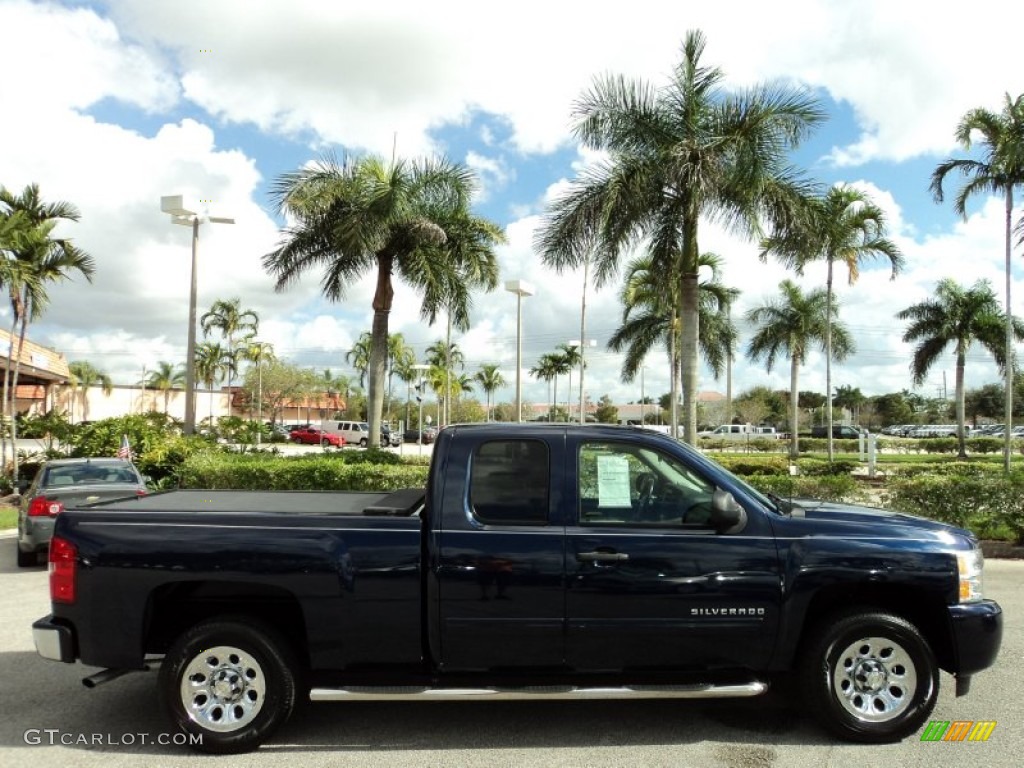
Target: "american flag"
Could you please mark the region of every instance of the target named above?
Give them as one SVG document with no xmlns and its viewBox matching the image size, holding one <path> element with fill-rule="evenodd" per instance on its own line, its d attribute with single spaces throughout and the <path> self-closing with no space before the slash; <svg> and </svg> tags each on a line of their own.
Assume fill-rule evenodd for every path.
<svg viewBox="0 0 1024 768">
<path fill-rule="evenodd" d="M 129 441 L 126 434 L 123 434 L 120 446 L 117 452 L 117 457 L 123 459 L 129 459 L 131 456 L 131 449 Z"/>
</svg>

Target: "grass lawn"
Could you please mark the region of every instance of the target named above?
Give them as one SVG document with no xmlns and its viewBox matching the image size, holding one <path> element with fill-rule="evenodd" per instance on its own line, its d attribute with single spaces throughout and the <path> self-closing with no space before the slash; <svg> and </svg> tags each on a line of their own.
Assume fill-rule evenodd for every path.
<svg viewBox="0 0 1024 768">
<path fill-rule="evenodd" d="M 17 508 L 6 506 L 0 506 L 0 530 L 12 529 L 17 526 Z"/>
</svg>

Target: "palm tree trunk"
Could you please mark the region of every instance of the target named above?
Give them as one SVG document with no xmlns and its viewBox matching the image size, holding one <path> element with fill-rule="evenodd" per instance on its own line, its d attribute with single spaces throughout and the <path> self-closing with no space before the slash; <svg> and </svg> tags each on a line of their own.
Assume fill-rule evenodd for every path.
<svg viewBox="0 0 1024 768">
<path fill-rule="evenodd" d="M 827 268 L 826 322 L 826 412 L 827 434 L 827 456 L 830 464 L 834 461 L 832 392 L 831 377 L 832 341 L 832 311 L 833 289 L 833 262 L 829 258 Z"/>
<path fill-rule="evenodd" d="M 20 372 L 20 365 L 27 328 L 30 307 L 27 288 L 24 300 L 18 344 L 11 385 L 12 391 L 12 407 L 10 427 L 12 450 L 12 483 L 17 487 L 19 470 L 17 450 L 17 404 L 17 389 Z"/>
<path fill-rule="evenodd" d="M 698 223 L 698 212 L 693 208 L 682 220 L 683 239 L 682 246 L 682 275 L 680 299 L 681 309 L 682 335 L 679 353 L 681 359 L 684 419 L 684 440 L 691 445 L 696 445 L 696 425 L 699 343 L 699 286 L 698 281 L 699 253 L 697 233 Z"/>
<path fill-rule="evenodd" d="M 677 327 L 678 321 L 678 309 L 673 307 L 669 332 L 670 392 L 670 406 L 671 436 L 678 439 L 678 412 L 679 390 Z"/>
<path fill-rule="evenodd" d="M 696 444 L 696 414 L 698 379 L 698 343 L 699 323 L 698 300 L 698 273 L 694 270 L 683 275 L 681 296 L 682 308 L 681 316 L 682 324 L 682 340 L 680 353 L 682 374 L 684 421 L 684 440 L 691 445 Z"/>
<path fill-rule="evenodd" d="M 14 345 L 15 332 L 17 327 L 18 313 L 14 311 L 9 338 L 7 359 L 5 365 L 4 381 L 3 385 L 2 422 L 12 418 L 12 396 L 10 387 L 13 362 L 15 352 Z M 0 472 L 6 471 L 8 440 L 8 430 L 0 423 L 0 440 L 2 444 L 0 448 Z M 16 297 L 12 294 L 12 307 L 17 308 Z M 16 448 L 12 438 L 11 451 L 16 454 Z"/>
<path fill-rule="evenodd" d="M 799 454 L 798 441 L 798 427 L 799 421 L 798 402 L 798 383 L 799 359 L 797 355 L 793 355 L 791 359 L 790 419 L 790 459 L 795 462 L 798 458 Z"/>
<path fill-rule="evenodd" d="M 1013 316 L 1011 312 L 1011 233 L 1013 201 L 1013 185 L 1007 185 L 1005 192 L 1005 314 L 1006 329 L 1004 426 L 1004 472 L 1009 473 L 1011 468 L 1013 391 L 1014 356 L 1013 337 Z"/>
<path fill-rule="evenodd" d="M 958 444 L 958 459 L 967 460 L 965 438 L 965 395 L 964 386 L 965 354 L 963 350 L 957 350 L 955 378 L 957 432 Z"/>
<path fill-rule="evenodd" d="M 391 284 L 392 256 L 379 254 L 377 280 L 373 303 L 374 313 L 371 332 L 371 351 L 369 365 L 368 419 L 370 427 L 369 447 L 380 448 L 380 429 L 382 417 L 385 376 L 386 369 L 389 313 L 393 302 L 393 288 Z"/>
</svg>

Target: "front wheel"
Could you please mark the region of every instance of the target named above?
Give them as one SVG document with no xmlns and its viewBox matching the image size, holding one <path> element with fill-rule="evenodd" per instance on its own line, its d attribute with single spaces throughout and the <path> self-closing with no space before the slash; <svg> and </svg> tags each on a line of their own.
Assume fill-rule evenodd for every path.
<svg viewBox="0 0 1024 768">
<path fill-rule="evenodd" d="M 825 728 L 840 737 L 858 742 L 879 743 L 898 741 L 918 730 L 934 708 L 939 690 L 939 670 L 930 647 L 914 625 L 895 615 L 871 611 L 856 611 L 835 617 L 820 626 L 805 648 L 800 680 L 804 702 Z"/>
<path fill-rule="evenodd" d="M 364 437 L 359 440 L 359 446 L 362 448 L 366 448 L 368 445 L 368 439 Z"/>
<path fill-rule="evenodd" d="M 295 666 L 286 644 L 270 627 L 240 619 L 208 621 L 195 626 L 178 638 L 165 657 L 160 670 L 159 683 L 165 706 L 176 728 L 195 737 L 188 743 L 198 751 L 220 754 L 237 753 L 253 750 L 287 720 L 294 706 L 296 694 Z"/>
</svg>

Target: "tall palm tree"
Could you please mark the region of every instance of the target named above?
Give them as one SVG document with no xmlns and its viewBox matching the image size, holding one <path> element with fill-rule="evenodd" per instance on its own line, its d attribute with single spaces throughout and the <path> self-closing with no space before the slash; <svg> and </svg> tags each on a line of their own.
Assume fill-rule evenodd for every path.
<svg viewBox="0 0 1024 768">
<path fill-rule="evenodd" d="M 568 420 L 572 421 L 571 413 L 572 391 L 572 371 L 584 361 L 582 351 L 579 345 L 564 343 L 556 346 L 556 352 L 561 358 L 565 366 L 565 371 L 568 375 L 567 390 L 567 402 L 566 415 Z"/>
<path fill-rule="evenodd" d="M 487 420 L 491 422 L 492 414 L 491 410 L 493 393 L 505 385 L 506 381 L 501 373 L 497 364 L 483 364 L 474 376 L 474 378 L 480 385 L 485 394 L 487 406 Z"/>
<path fill-rule="evenodd" d="M 497 265 L 494 247 L 504 239 L 499 227 L 470 213 L 469 207 L 475 181 L 471 170 L 441 159 L 419 162 L 387 161 L 370 156 L 340 165 L 330 156 L 302 170 L 282 175 L 274 185 L 273 194 L 280 212 L 296 223 L 285 230 L 280 247 L 263 258 L 264 267 L 276 278 L 276 289 L 284 289 L 310 268 L 323 268 L 322 293 L 331 301 L 341 300 L 347 287 L 371 269 L 376 271 L 369 379 L 370 446 L 379 447 L 387 352 L 388 321 L 393 299 L 393 274 L 422 292 L 421 316 L 431 324 L 442 309 L 468 322 L 469 292 L 476 288 L 491 290 L 497 285 Z"/>
<path fill-rule="evenodd" d="M 806 294 L 791 280 L 783 280 L 779 285 L 781 296 L 749 311 L 746 315 L 746 321 L 757 328 L 748 345 L 748 356 L 755 361 L 765 358 L 766 370 L 770 373 L 777 359 L 784 355 L 790 358 L 790 456 L 794 461 L 798 456 L 798 371 L 811 348 L 816 345 L 824 351 L 827 335 L 831 327 L 832 352 L 836 360 L 841 360 L 854 351 L 854 343 L 845 326 L 837 321 L 838 309 L 837 303 L 829 302 L 826 289 L 814 289 Z M 831 325 L 827 317 L 828 312 L 833 315 Z"/>
<path fill-rule="evenodd" d="M 205 342 L 196 346 L 195 353 L 195 370 L 197 379 L 203 383 L 210 390 L 209 405 L 209 428 L 213 430 L 213 396 L 212 391 L 217 381 L 229 375 L 232 369 L 232 357 L 227 349 L 217 342 Z"/>
<path fill-rule="evenodd" d="M 859 265 L 864 260 L 882 257 L 889 259 L 892 278 L 897 275 L 903 264 L 903 258 L 897 246 L 885 236 L 885 217 L 883 211 L 863 192 L 847 185 L 834 185 L 823 195 L 806 197 L 801 215 L 762 240 L 761 245 L 762 260 L 770 253 L 801 276 L 807 263 L 823 260 L 827 266 L 826 287 L 829 306 L 833 300 L 833 267 L 836 262 L 844 263 L 848 270 L 849 284 L 855 283 L 859 275 Z M 828 461 L 833 461 L 833 444 L 831 311 L 826 311 L 826 412 Z"/>
<path fill-rule="evenodd" d="M 238 373 L 238 366 L 245 341 L 255 338 L 258 332 L 259 318 L 255 311 L 242 309 L 240 297 L 228 300 L 219 299 L 213 303 L 210 310 L 201 316 L 200 323 L 205 338 L 214 330 L 218 330 L 227 342 L 225 353 L 229 367 L 227 371 L 228 387 L 231 388 L 234 376 Z"/>
<path fill-rule="evenodd" d="M 554 399 L 552 393 L 552 382 L 556 380 L 560 370 L 560 366 L 556 356 L 549 353 L 545 354 L 540 357 L 536 366 L 529 370 L 529 375 L 545 380 L 548 384 L 549 391 L 548 393 L 550 405 L 548 415 L 548 421 L 553 420 Z"/>
<path fill-rule="evenodd" d="M 163 392 L 165 407 L 165 414 L 169 414 L 169 401 L 171 391 L 175 389 L 183 389 L 185 385 L 185 371 L 184 366 L 178 366 L 166 361 L 159 361 L 155 370 L 151 371 L 146 380 L 146 387 Z"/>
<path fill-rule="evenodd" d="M 13 217 L 18 215 L 20 236 L 8 234 L 8 249 L 5 255 L 20 265 L 0 271 L 0 276 L 6 280 L 12 311 L 11 337 L 12 345 L 5 368 L 3 412 L 9 416 L 12 445 L 16 439 L 16 421 L 14 417 L 14 400 L 20 369 L 20 362 L 30 320 L 38 318 L 48 303 L 47 287 L 50 283 L 71 279 L 73 273 L 78 273 L 91 282 L 95 267 L 93 258 L 73 244 L 70 239 L 53 237 L 53 232 L 59 221 L 79 221 L 80 215 L 75 206 L 66 202 L 44 203 L 40 195 L 38 185 L 30 184 L 18 196 L 0 186 L 0 218 L 11 219 L 8 226 L 14 226 Z M 14 450 L 12 465 L 12 479 L 18 481 L 18 456 Z M 14 330 L 19 329 L 17 348 L 13 348 Z"/>
<path fill-rule="evenodd" d="M 359 374 L 359 383 L 360 387 L 365 387 L 367 373 L 369 372 L 371 361 L 373 340 L 370 332 L 363 332 L 345 356 L 345 360 Z"/>
<path fill-rule="evenodd" d="M 681 349 L 685 439 L 695 442 L 699 328 L 698 269 L 699 247 L 698 230 L 701 217 L 716 218 L 749 235 L 759 236 L 762 219 L 785 219 L 807 186 L 794 176 L 785 157 L 825 115 L 810 96 L 788 88 L 757 86 L 740 92 L 721 89 L 722 71 L 701 64 L 706 39 L 700 31 L 688 32 L 680 61 L 665 88 L 617 76 L 603 76 L 576 102 L 574 134 L 586 147 L 607 152 L 610 159 L 582 172 L 567 193 L 553 203 L 536 238 L 544 262 L 560 270 L 590 261 L 595 266 L 595 284 L 601 285 L 616 274 L 620 257 L 634 250 L 639 241 L 648 240 L 650 255 L 666 279 L 677 283 L 682 333 Z"/>
<path fill-rule="evenodd" d="M 917 343 L 910 367 L 916 385 L 921 385 L 934 364 L 949 346 L 953 346 L 956 357 L 955 387 L 958 446 L 958 458 L 966 459 L 964 375 L 967 351 L 972 343 L 977 342 L 990 351 L 1001 369 L 1006 366 L 1006 349 L 1003 337 L 1006 320 L 999 307 L 997 298 L 988 281 L 979 281 L 966 290 L 953 279 L 947 278 L 938 283 L 934 296 L 896 313 L 897 319 L 910 321 L 903 338 L 905 342 Z M 1017 341 L 1024 340 L 1024 322 L 1017 318 L 1010 318 L 1010 325 Z"/>
<path fill-rule="evenodd" d="M 955 172 L 965 179 L 954 201 L 954 210 L 966 220 L 968 200 L 977 194 L 994 194 L 1003 196 L 1005 204 L 1004 238 L 1005 242 L 1005 357 L 1008 363 L 1005 367 L 1004 440 L 1004 471 L 1010 471 L 1012 413 L 1013 409 L 1013 333 L 1011 299 L 1011 223 L 1015 189 L 1024 186 L 1024 93 L 1015 99 L 1006 94 L 1002 111 L 998 114 L 983 108 L 975 108 L 966 113 L 956 128 L 955 138 L 966 152 L 972 149 L 974 132 L 981 134 L 982 159 L 965 158 L 948 160 L 938 165 L 932 175 L 930 188 L 937 203 L 944 200 L 943 182 L 948 175 Z"/>
<path fill-rule="evenodd" d="M 654 344 L 663 343 L 668 353 L 671 379 L 674 385 L 680 375 L 680 325 L 678 321 L 677 284 L 665 281 L 663 274 L 648 255 L 633 260 L 627 268 L 625 282 L 620 293 L 623 310 L 622 324 L 609 338 L 608 349 L 617 352 L 626 351 L 620 375 L 624 383 L 633 381 Z M 699 283 L 699 345 L 705 360 L 715 377 L 720 375 L 729 356 L 734 353 L 738 334 L 727 308 L 739 297 L 740 291 L 721 282 L 722 257 L 712 253 L 703 253 L 699 261 L 699 267 L 706 267 L 710 275 Z M 677 394 L 673 385 L 673 397 Z"/>
<path fill-rule="evenodd" d="M 416 359 L 414 354 L 410 353 L 409 357 L 403 357 L 396 360 L 393 366 L 393 372 L 398 375 L 399 379 L 407 385 L 407 395 L 405 411 L 405 423 L 407 426 L 411 424 L 409 410 L 412 396 L 411 391 L 413 385 L 418 384 L 420 376 L 420 371 L 414 367 L 417 363 Z"/>
<path fill-rule="evenodd" d="M 100 387 L 103 393 L 109 396 L 113 390 L 112 380 L 110 376 L 87 361 L 73 361 L 68 364 L 70 384 L 72 395 L 71 403 L 72 407 L 72 422 L 74 418 L 73 408 L 74 404 L 74 395 L 76 391 L 81 390 L 82 404 L 82 420 L 88 420 L 88 390 L 93 387 Z"/>
<path fill-rule="evenodd" d="M 239 355 L 241 359 L 255 364 L 257 371 L 257 379 L 256 416 L 262 423 L 263 401 L 263 393 L 262 380 L 263 367 L 267 362 L 272 362 L 276 359 L 272 343 L 258 340 L 254 338 L 247 338 L 240 347 Z M 250 403 L 250 419 L 255 414 Z M 261 433 L 257 431 L 257 441 L 261 441 Z M 271 411 L 271 421 L 273 422 L 275 414 Z M 233 393 L 229 391 L 229 397 L 233 399 Z"/>
<path fill-rule="evenodd" d="M 453 379 L 456 375 L 456 371 L 462 369 L 464 364 L 464 355 L 456 343 L 445 340 L 439 340 L 426 348 L 426 363 L 445 371 L 445 382 L 441 391 L 447 391 L 443 400 L 443 414 L 439 418 L 443 423 L 447 423 L 449 419 L 449 408 L 451 397 L 457 389 L 453 384 Z"/>
<path fill-rule="evenodd" d="M 415 363 L 415 352 L 406 344 L 402 333 L 388 335 L 387 385 L 385 412 L 390 413 L 390 405 L 392 401 L 392 382 L 396 367 L 405 364 L 411 365 Z"/>
</svg>

